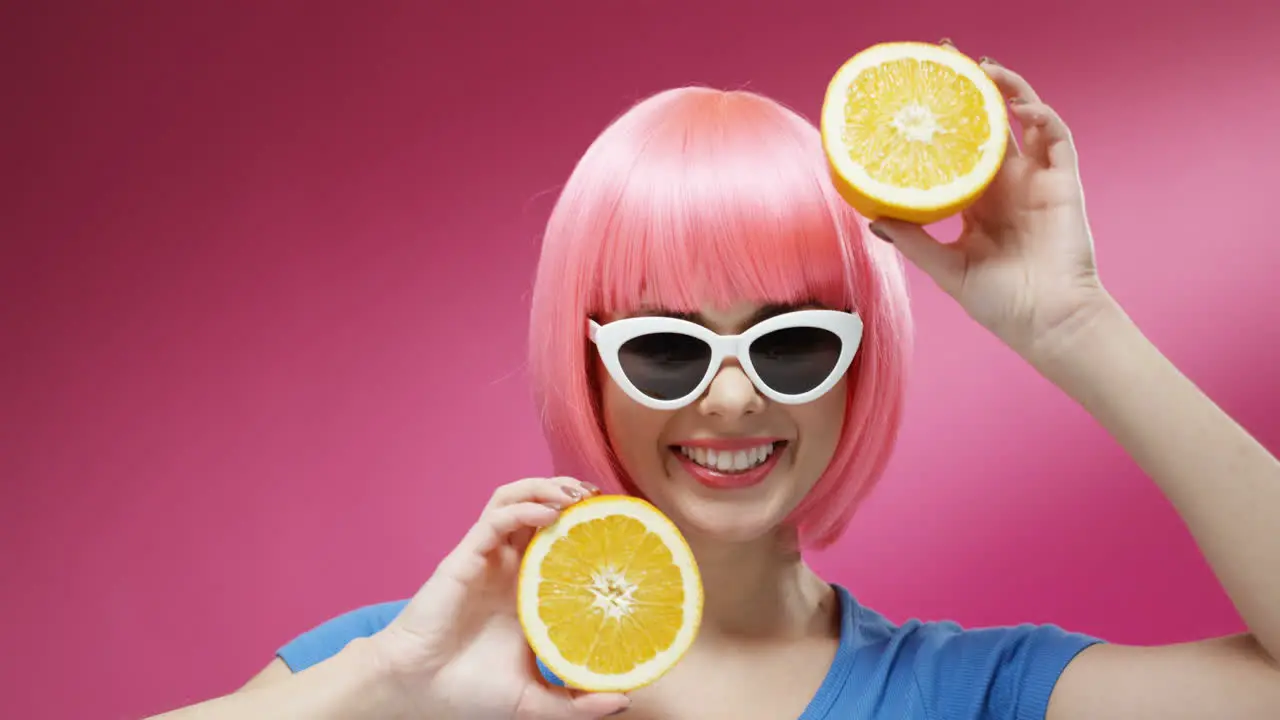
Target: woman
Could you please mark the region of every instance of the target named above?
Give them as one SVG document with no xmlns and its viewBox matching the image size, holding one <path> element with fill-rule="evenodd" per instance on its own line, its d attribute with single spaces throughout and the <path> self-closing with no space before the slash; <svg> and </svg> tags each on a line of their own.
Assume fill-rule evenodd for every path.
<svg viewBox="0 0 1280 720">
<path fill-rule="evenodd" d="M 867 225 L 836 197 L 826 177 L 817 132 L 798 116 L 755 94 L 686 88 L 653 96 L 618 119 L 591 146 L 569 180 L 548 225 L 533 301 L 530 366 L 559 477 L 525 479 L 499 488 L 477 522 L 413 599 L 356 610 L 302 635 L 239 693 L 172 714 L 172 718 L 599 718 L 888 718 L 1050 718 L 1054 720 L 1280 717 L 1280 474 L 1276 460 L 1195 389 L 1134 327 L 1097 279 L 1072 140 L 1061 119 L 1018 74 L 984 60 L 1023 130 L 993 186 L 968 213 L 959 243 L 941 245 L 919 227 L 886 220 Z M 1166 647 L 1119 647 L 1046 625 L 964 630 L 948 623 L 893 624 L 808 569 L 797 547 L 834 541 L 886 464 L 901 416 L 910 327 L 899 252 L 929 275 L 975 319 L 1096 416 L 1178 508 L 1250 628 L 1250 634 Z M 541 678 L 514 617 L 514 570 L 529 533 L 596 488 L 572 478 L 589 478 L 648 498 L 681 526 L 697 556 L 707 593 L 698 643 L 667 676 L 632 695 L 570 693 Z M 741 334 L 767 321 L 752 347 L 753 373 L 733 358 L 713 367 L 698 333 Z"/>
</svg>

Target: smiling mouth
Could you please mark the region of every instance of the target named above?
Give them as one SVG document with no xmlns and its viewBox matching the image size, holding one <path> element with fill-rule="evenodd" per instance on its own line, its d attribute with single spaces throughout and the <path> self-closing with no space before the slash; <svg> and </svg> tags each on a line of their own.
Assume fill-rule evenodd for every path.
<svg viewBox="0 0 1280 720">
<path fill-rule="evenodd" d="M 765 442 L 757 446 L 734 449 L 716 449 L 678 445 L 672 446 L 672 450 L 702 468 L 724 474 L 747 473 L 766 464 L 774 454 L 782 449 L 787 441 Z"/>
</svg>

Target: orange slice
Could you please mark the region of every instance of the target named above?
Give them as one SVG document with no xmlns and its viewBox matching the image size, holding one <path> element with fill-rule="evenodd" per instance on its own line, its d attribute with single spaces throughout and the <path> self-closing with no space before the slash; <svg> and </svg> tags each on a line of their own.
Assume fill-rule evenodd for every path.
<svg viewBox="0 0 1280 720">
<path fill-rule="evenodd" d="M 1008 143 L 1009 122 L 1005 102 L 997 86 L 975 61 L 951 48 L 916 42 L 876 44 L 852 57 L 835 74 L 828 87 L 822 108 L 820 128 L 833 182 L 846 201 L 869 220 L 885 217 L 925 224 L 941 220 L 968 207 L 990 185 L 1004 158 Z"/>
<path fill-rule="evenodd" d="M 518 580 L 518 615 L 529 645 L 538 658 L 568 687 L 595 692 L 627 692 L 653 682 L 672 668 L 694 642 L 701 620 L 703 593 L 700 576 L 693 554 L 680 532 L 665 515 L 645 501 L 627 496 L 596 496 L 568 507 L 554 523 L 536 533 L 523 557 Z"/>
</svg>

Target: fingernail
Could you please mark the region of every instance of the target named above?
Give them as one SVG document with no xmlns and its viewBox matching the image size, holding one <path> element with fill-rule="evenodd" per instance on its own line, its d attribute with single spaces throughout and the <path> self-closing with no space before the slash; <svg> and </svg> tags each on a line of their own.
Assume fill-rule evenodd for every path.
<svg viewBox="0 0 1280 720">
<path fill-rule="evenodd" d="M 982 56 L 979 61 L 979 64 L 987 64 L 992 65 L 998 67 L 1003 67 L 1000 63 L 993 58 L 986 56 Z"/>
<path fill-rule="evenodd" d="M 594 485 L 588 482 L 583 481 L 579 483 L 588 493 L 593 495 L 597 495 L 601 493 L 600 489 Z"/>
<path fill-rule="evenodd" d="M 949 46 L 947 47 L 956 48 L 953 42 L 950 38 L 944 37 L 939 42 L 940 45 Z"/>
<path fill-rule="evenodd" d="M 870 231 L 877 237 L 886 242 L 892 244 L 893 240 L 881 226 L 873 223 L 869 227 Z"/>
<path fill-rule="evenodd" d="M 582 491 L 575 487 L 569 486 L 565 486 L 561 489 L 566 495 L 572 499 L 576 500 L 582 497 Z"/>
<path fill-rule="evenodd" d="M 544 506 L 556 511 L 560 511 L 564 508 L 560 504 L 553 502 L 548 501 L 540 503 Z"/>
</svg>

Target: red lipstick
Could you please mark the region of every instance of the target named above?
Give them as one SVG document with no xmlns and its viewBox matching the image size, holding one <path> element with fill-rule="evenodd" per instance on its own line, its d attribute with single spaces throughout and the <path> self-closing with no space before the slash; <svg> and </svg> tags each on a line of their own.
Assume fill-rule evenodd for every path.
<svg viewBox="0 0 1280 720">
<path fill-rule="evenodd" d="M 756 438 L 721 438 L 682 442 L 671 450 L 686 472 L 699 483 L 709 488 L 724 490 L 749 488 L 763 482 L 776 465 L 785 446 L 784 442 L 770 438 L 754 437 Z M 680 451 L 679 446 L 701 448 L 726 452 L 756 447 L 773 441 L 774 447 L 767 458 L 760 464 L 744 471 L 722 471 L 699 464 Z"/>
</svg>

